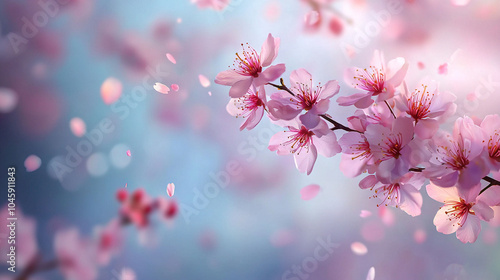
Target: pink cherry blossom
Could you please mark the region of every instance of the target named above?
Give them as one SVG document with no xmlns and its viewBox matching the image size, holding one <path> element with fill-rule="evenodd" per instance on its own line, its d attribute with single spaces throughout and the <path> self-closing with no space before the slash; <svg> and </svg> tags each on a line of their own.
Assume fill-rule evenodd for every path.
<svg viewBox="0 0 500 280">
<path fill-rule="evenodd" d="M 125 223 L 131 222 L 135 224 L 138 228 L 143 228 L 149 225 L 149 216 L 153 209 L 154 205 L 152 200 L 142 188 L 136 190 L 130 195 L 128 195 L 128 191 L 125 189 L 120 189 L 117 193 L 117 199 L 122 203 L 120 211 L 121 216 Z"/>
<path fill-rule="evenodd" d="M 366 138 L 370 144 L 370 149 L 376 164 L 378 164 L 377 177 L 380 181 L 383 178 L 392 181 L 402 176 L 407 173 L 410 167 L 410 164 L 412 148 L 409 144 L 413 137 L 414 133 L 413 123 L 411 119 L 404 117 L 395 118 L 391 129 L 378 124 L 372 124 L 368 126 L 365 134 Z"/>
<path fill-rule="evenodd" d="M 99 227 L 95 229 L 96 234 L 97 256 L 97 263 L 100 265 L 105 265 L 109 264 L 111 257 L 117 253 L 120 249 L 123 243 L 123 236 L 122 227 L 118 219 L 111 220 L 104 228 Z"/>
<path fill-rule="evenodd" d="M 312 171 L 316 160 L 318 152 L 325 157 L 331 157 L 340 152 L 341 150 L 340 146 L 338 145 L 336 136 L 333 131 L 329 130 L 328 126 L 324 121 L 320 121 L 318 125 L 312 129 L 308 129 L 297 120 L 295 126 L 288 126 L 288 131 L 279 132 L 271 138 L 268 148 L 272 151 L 277 151 L 277 155 L 282 155 L 293 154 L 297 169 L 301 172 L 305 172 L 309 175 Z"/>
<path fill-rule="evenodd" d="M 292 95 L 286 91 L 282 91 L 272 94 L 269 103 L 269 109 L 273 117 L 277 119 L 290 120 L 294 118 L 304 110 L 307 112 L 300 116 L 300 120 L 306 127 L 311 128 L 317 126 L 320 120 L 319 115 L 326 113 L 329 107 L 329 99 L 338 93 L 340 88 L 337 81 L 329 81 L 324 85 L 313 86 L 312 75 L 304 69 L 299 69 L 292 72 L 290 76 L 291 90 L 295 95 Z"/>
<path fill-rule="evenodd" d="M 487 153 L 487 159 L 486 161 L 489 165 L 492 170 L 496 171 L 500 171 L 500 116 L 496 114 L 494 115 L 489 115 L 484 118 L 481 124 L 481 127 L 485 134 L 485 146 Z"/>
<path fill-rule="evenodd" d="M 263 85 L 280 77 L 285 71 L 285 65 L 281 64 L 270 66 L 277 56 L 280 42 L 279 38 L 274 38 L 270 33 L 265 43 L 263 44 L 260 55 L 251 47 L 247 43 L 246 50 L 242 43 L 243 51 L 241 55 L 237 53 L 234 65 L 234 69 L 224 71 L 218 74 L 215 79 L 215 83 L 232 87 L 229 92 L 230 97 L 234 98 L 238 98 L 243 96 L 247 93 L 249 88 L 252 83 L 257 87 Z M 267 69 L 263 71 L 264 67 L 268 67 Z"/>
<path fill-rule="evenodd" d="M 158 207 L 160 215 L 164 220 L 169 221 L 173 219 L 177 214 L 179 212 L 179 208 L 178 204 L 176 200 L 168 199 L 161 197 L 158 200 Z"/>
<path fill-rule="evenodd" d="M 167 52 L 166 56 L 169 61 L 174 64 L 176 64 L 176 60 L 174 56 L 172 54 L 168 53 Z"/>
<path fill-rule="evenodd" d="M 468 117 L 457 119 L 452 134 L 440 131 L 432 138 L 433 142 L 431 150 L 430 166 L 424 170 L 424 174 L 435 184 L 442 187 L 450 187 L 456 185 L 460 188 L 469 188 L 480 182 L 481 178 L 488 174 L 489 170 L 478 161 L 478 157 L 483 151 L 483 146 L 484 134 L 480 127 L 474 124 L 473 120 Z"/>
<path fill-rule="evenodd" d="M 424 139 L 430 138 L 436 133 L 439 128 L 439 125 L 445 121 L 447 117 L 455 113 L 457 105 L 453 103 L 456 99 L 456 96 L 446 91 L 442 92 L 438 91 L 437 82 L 427 79 L 425 79 L 420 82 L 418 87 L 412 92 L 409 91 L 404 83 L 402 94 L 398 96 L 396 104 L 401 111 L 405 112 L 415 120 L 415 133 L 420 137 Z"/>
<path fill-rule="evenodd" d="M 373 198 L 377 198 L 382 202 L 376 206 L 384 205 L 399 208 L 412 216 L 417 216 L 421 214 L 422 201 L 422 196 L 419 191 L 426 179 L 422 174 L 414 173 L 407 173 L 396 181 L 388 183 L 383 183 L 377 180 L 377 179 L 374 175 L 370 175 L 364 178 L 360 183 L 360 187 L 364 189 L 370 189 L 374 191 Z"/>
<path fill-rule="evenodd" d="M 97 273 L 95 253 L 92 247 L 88 241 L 81 239 L 78 231 L 75 227 L 71 229 L 63 230 L 56 233 L 54 243 L 55 252 L 62 273 L 66 279 L 85 280 L 92 280 L 97 278 Z"/>
<path fill-rule="evenodd" d="M 493 218 L 494 213 L 492 208 L 483 201 L 482 198 L 486 192 L 480 195 L 481 184 L 477 184 L 471 187 L 466 190 L 455 187 L 443 188 L 432 183 L 426 186 L 428 195 L 433 199 L 444 204 L 439 210 L 435 216 L 434 221 L 437 231 L 446 234 L 456 233 L 457 238 L 464 243 L 475 243 L 481 228 L 480 220 L 487 221 Z"/>
<path fill-rule="evenodd" d="M 245 119 L 245 120 L 240 127 L 240 130 L 246 129 L 249 130 L 253 129 L 261 120 L 263 116 L 266 109 L 266 105 L 267 101 L 264 86 L 260 86 L 257 90 L 253 85 L 248 89 L 248 92 L 241 97 L 237 98 L 231 98 L 229 102 L 226 107 L 226 109 L 229 114 L 238 118 L 240 117 Z"/>
<path fill-rule="evenodd" d="M 368 141 L 364 135 L 360 133 L 356 132 L 348 132 L 343 135 L 339 140 L 339 144 L 342 148 L 342 152 L 340 165 L 340 169 L 345 176 L 350 177 L 355 177 L 366 171 L 369 166 L 373 166 L 374 164 L 373 154 L 371 152 L 370 145 Z M 373 167 L 371 170 L 373 174 Z"/>
<path fill-rule="evenodd" d="M 408 63 L 401 57 L 389 61 L 386 66 L 383 54 L 377 50 L 375 52 L 370 66 L 364 69 L 355 67 L 347 69 L 344 75 L 346 83 L 357 89 L 363 90 L 363 92 L 354 94 L 346 97 L 339 97 L 337 101 L 341 106 L 347 106 L 354 105 L 358 108 L 366 108 L 373 103 L 372 96 L 377 96 L 377 102 L 381 102 L 393 97 L 395 92 L 395 88 L 401 84 L 406 74 L 408 67 Z"/>
</svg>

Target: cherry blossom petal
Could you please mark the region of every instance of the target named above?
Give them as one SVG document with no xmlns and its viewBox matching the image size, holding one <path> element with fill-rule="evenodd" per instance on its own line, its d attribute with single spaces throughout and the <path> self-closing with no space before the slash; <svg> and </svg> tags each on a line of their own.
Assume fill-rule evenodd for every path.
<svg viewBox="0 0 500 280">
<path fill-rule="evenodd" d="M 331 80 L 326 83 L 326 84 L 322 86 L 322 88 L 321 92 L 319 96 L 320 99 L 328 99 L 334 96 L 339 93 L 340 87 L 338 81 L 334 80 Z"/>
<path fill-rule="evenodd" d="M 301 195 L 301 199 L 304 200 L 310 200 L 316 197 L 320 190 L 320 186 L 316 184 L 311 184 L 301 189 L 300 193 Z"/>
<path fill-rule="evenodd" d="M 129 150 L 126 151 L 127 156 L 131 157 L 129 156 L 131 156 L 131 151 Z"/>
<path fill-rule="evenodd" d="M 171 198 L 174 195 L 175 187 L 174 183 L 169 183 L 167 186 L 167 193 Z"/>
<path fill-rule="evenodd" d="M 171 86 L 172 90 L 177 92 L 179 89 L 179 85 L 175 84 L 171 84 Z"/>
<path fill-rule="evenodd" d="M 487 205 L 491 206 L 495 206 L 500 204 L 500 186 L 493 185 L 480 195 L 479 194 L 478 200 L 481 201 L 485 202 Z"/>
<path fill-rule="evenodd" d="M 366 279 L 367 280 L 374 280 L 375 278 L 375 268 L 373 267 L 371 267 L 368 272 Z"/>
<path fill-rule="evenodd" d="M 473 205 L 471 209 L 479 219 L 486 221 L 490 221 L 494 216 L 494 212 L 493 209 L 484 202 L 482 201 L 477 201 L 476 204 Z"/>
<path fill-rule="evenodd" d="M 404 58 L 400 57 L 399 57 L 388 62 L 387 76 L 388 78 L 385 82 L 395 87 L 396 87 L 400 85 L 404 79 L 406 75 L 409 65 L 405 60 Z"/>
<path fill-rule="evenodd" d="M 267 38 L 262 47 L 260 55 L 260 59 L 262 67 L 266 67 L 270 65 L 274 60 L 277 56 L 280 43 L 280 39 L 278 38 L 274 38 L 270 33 Z"/>
<path fill-rule="evenodd" d="M 117 101 L 120 97 L 122 93 L 122 85 L 121 83 L 118 79 L 111 77 L 105 80 L 101 86 L 101 96 L 105 104 L 109 105 Z"/>
<path fill-rule="evenodd" d="M 450 234 L 456 231 L 457 231 L 458 227 L 455 221 L 456 220 L 450 219 L 450 218 L 447 213 L 451 210 L 453 210 L 449 207 L 444 206 L 439 209 L 434 218 L 433 222 L 436 227 L 436 230 L 444 234 Z M 470 215 L 467 216 L 470 217 Z"/>
<path fill-rule="evenodd" d="M 167 52 L 166 56 L 169 61 L 174 64 L 176 64 L 176 60 L 172 54 L 168 53 Z"/>
<path fill-rule="evenodd" d="M 328 134 L 318 138 L 319 137 L 313 137 L 313 142 L 317 149 L 320 154 L 326 157 L 331 157 L 341 152 L 341 148 L 337 141 L 336 134 L 333 132 L 328 133 Z"/>
<path fill-rule="evenodd" d="M 201 74 L 199 76 L 198 74 L 199 81 L 202 86 L 202 87 L 206 88 L 210 86 L 210 84 L 211 84 L 209 79 L 205 76 Z"/>
<path fill-rule="evenodd" d="M 439 123 L 437 120 L 433 119 L 421 119 L 423 120 L 419 120 L 415 127 L 415 132 L 419 137 L 423 139 L 427 139 L 431 138 L 435 135 L 439 128 Z"/>
<path fill-rule="evenodd" d="M 256 86 L 260 86 L 266 84 L 271 81 L 273 81 L 280 77 L 286 70 L 285 64 L 276 64 L 278 65 L 273 65 L 265 69 L 259 76 L 256 80 L 255 83 Z"/>
<path fill-rule="evenodd" d="M 17 105 L 18 103 L 18 96 L 16 92 L 9 88 L 0 87 L 0 113 L 9 113 L 13 111 Z"/>
<path fill-rule="evenodd" d="M 303 84 L 310 85 L 312 80 L 312 75 L 305 69 L 301 68 L 296 70 L 295 70 L 291 73 L 290 78 L 290 83 L 292 88 L 296 87 L 299 84 Z"/>
<path fill-rule="evenodd" d="M 448 64 L 446 63 L 443 64 L 438 67 L 438 74 L 443 75 L 447 75 L 448 73 Z"/>
<path fill-rule="evenodd" d="M 400 208 L 408 214 L 414 217 L 421 214 L 421 209 L 423 200 L 420 192 L 416 188 L 409 184 L 406 184 L 400 187 L 401 196 L 400 200 Z"/>
<path fill-rule="evenodd" d="M 365 218 L 371 216 L 372 214 L 370 211 L 366 210 L 361 210 L 360 216 L 361 218 Z"/>
<path fill-rule="evenodd" d="M 439 202 L 444 203 L 448 201 L 455 200 L 458 196 L 459 198 L 456 188 L 443 188 L 438 186 L 431 183 L 432 184 L 430 184 L 426 186 L 427 194 L 433 199 Z"/>
<path fill-rule="evenodd" d="M 468 217 L 466 221 L 463 226 L 459 227 L 456 234 L 458 239 L 464 243 L 473 243 L 476 241 L 480 231 L 481 231 L 481 226 L 479 218 L 478 218 L 473 215 L 468 215 Z"/>
<path fill-rule="evenodd" d="M 236 72 L 237 71 L 231 70 L 228 70 L 218 73 L 215 79 L 215 83 L 222 85 L 231 86 L 236 83 L 243 80 L 251 78 L 251 77 L 241 75 Z"/>
<path fill-rule="evenodd" d="M 170 90 L 167 86 L 161 83 L 154 83 L 156 84 L 152 87 L 158 92 L 164 94 L 168 94 Z"/>
<path fill-rule="evenodd" d="M 84 121 L 80 118 L 76 117 L 70 120 L 70 128 L 73 134 L 78 137 L 82 137 L 86 132 L 86 125 Z"/>
<path fill-rule="evenodd" d="M 38 169 L 41 165 L 41 160 L 38 156 L 34 155 L 30 155 L 25 159 L 24 164 L 25 167 L 27 172 L 32 172 Z"/>
<path fill-rule="evenodd" d="M 294 157 L 295 162 L 297 169 L 301 172 L 307 173 L 308 176 L 311 173 L 317 158 L 317 151 L 315 146 L 311 145 L 309 148 L 309 151 L 305 151 L 305 150 L 295 154 Z"/>
<path fill-rule="evenodd" d="M 353 242 L 351 245 L 351 250 L 354 254 L 359 255 L 365 255 L 368 251 L 367 247 L 362 243 L 360 242 Z"/>
<path fill-rule="evenodd" d="M 374 187 L 378 182 L 378 181 L 375 175 L 369 175 L 363 179 L 359 182 L 359 187 L 362 189 L 368 189 Z"/>
<path fill-rule="evenodd" d="M 244 96 L 248 91 L 254 79 L 251 77 L 246 77 L 246 79 L 241 80 L 233 84 L 229 92 L 229 96 L 232 98 L 238 98 Z"/>
</svg>

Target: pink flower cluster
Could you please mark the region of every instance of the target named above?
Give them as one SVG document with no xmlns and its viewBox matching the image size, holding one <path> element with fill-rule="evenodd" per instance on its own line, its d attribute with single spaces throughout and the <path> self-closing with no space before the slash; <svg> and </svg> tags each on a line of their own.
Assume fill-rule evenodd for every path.
<svg viewBox="0 0 500 280">
<path fill-rule="evenodd" d="M 43 259 L 39 254 L 36 239 L 36 223 L 32 218 L 23 217 L 22 213 L 18 212 L 18 247 L 17 251 L 18 269 L 22 271 L 16 279 L 26 279 L 36 272 L 52 269 L 59 268 L 65 279 L 86 280 L 98 279 L 98 268 L 109 264 L 113 256 L 119 253 L 124 241 L 124 226 L 133 224 L 141 231 L 146 230 L 150 224 L 149 216 L 157 210 L 165 221 L 171 221 L 178 214 L 178 206 L 176 201 L 162 197 L 151 199 L 143 189 L 137 189 L 130 195 L 126 189 L 119 189 L 117 193 L 117 199 L 121 203 L 121 207 L 118 218 L 114 218 L 106 225 L 102 227 L 96 227 L 92 238 L 84 238 L 76 227 L 66 228 L 57 231 L 54 238 L 54 249 L 56 258 L 48 261 Z M 0 211 L 0 216 L 6 219 L 8 215 L 8 209 L 5 205 Z M 1 229 L 0 234 L 5 230 Z"/>
<path fill-rule="evenodd" d="M 297 169 L 308 174 L 312 172 L 318 153 L 328 158 L 342 152 L 340 170 L 348 177 L 364 176 L 359 185 L 363 189 L 372 191 L 379 204 L 399 208 L 412 216 L 420 215 L 423 200 L 421 190 L 424 185 L 428 195 L 435 200 L 444 204 L 436 214 L 434 224 L 439 232 L 447 234 L 456 232 L 457 238 L 463 242 L 475 242 L 481 229 L 480 220 L 490 221 L 494 214 L 492 207 L 500 204 L 500 182 L 487 175 L 500 171 L 500 116 L 490 115 L 479 121 L 466 116 L 456 118 L 452 133 L 439 129 L 443 123 L 453 117 L 456 111 L 455 94 L 440 90 L 436 81 L 425 78 L 412 87 L 408 87 L 405 80 L 409 64 L 402 56 L 386 62 L 382 53 L 376 50 L 370 64 L 363 68 L 353 67 L 345 71 L 344 79 L 347 85 L 359 91 L 351 95 L 339 97 L 336 102 L 341 106 L 353 106 L 357 108 L 353 115 L 347 118 L 348 126 L 336 121 L 327 113 L 330 107 L 330 99 L 339 93 L 340 85 L 335 79 L 322 84 L 314 82 L 311 74 L 303 68 L 291 71 L 289 87 L 280 79 L 280 84 L 271 83 L 286 71 L 284 64 L 268 67 L 276 58 L 280 40 L 269 35 L 259 55 L 251 46 L 241 55 L 237 54 L 236 69 L 221 72 L 216 79 L 216 83 L 231 86 L 230 94 L 232 98 L 226 109 L 231 115 L 244 118 L 241 129 L 252 129 L 260 122 L 265 111 L 271 122 L 286 128 L 271 138 L 268 149 L 280 155 L 293 155 Z M 266 86 L 276 89 L 270 95 L 266 95 Z M 344 132 L 338 141 L 336 134 L 340 129 Z"/>
</svg>

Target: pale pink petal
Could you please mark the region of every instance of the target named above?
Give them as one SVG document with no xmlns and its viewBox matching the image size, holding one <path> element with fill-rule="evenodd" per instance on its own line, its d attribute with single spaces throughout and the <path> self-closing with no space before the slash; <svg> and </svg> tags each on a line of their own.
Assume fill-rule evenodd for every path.
<svg viewBox="0 0 500 280">
<path fill-rule="evenodd" d="M 251 80 L 251 77 L 238 74 L 236 71 L 232 70 L 228 70 L 218 73 L 215 79 L 215 83 L 222 85 L 231 86 L 240 81 L 245 80 L 250 78 Z"/>
<path fill-rule="evenodd" d="M 171 198 L 174 195 L 175 187 L 174 183 L 169 183 L 167 186 L 167 193 Z"/>
<path fill-rule="evenodd" d="M 342 21 L 337 17 L 332 17 L 330 20 L 328 25 L 329 29 L 334 35 L 339 36 L 341 35 L 344 27 Z"/>
<path fill-rule="evenodd" d="M 274 120 L 291 120 L 295 118 L 302 110 L 303 109 L 299 109 L 288 106 L 277 100 L 272 100 L 268 101 L 268 109 L 270 113 Z"/>
<path fill-rule="evenodd" d="M 379 221 L 371 219 L 363 225 L 363 226 L 360 233 L 365 240 L 371 242 L 377 242 L 383 240 L 385 236 L 385 229 L 383 225 Z"/>
<path fill-rule="evenodd" d="M 368 251 L 367 247 L 362 243 L 360 242 L 353 242 L 351 245 L 351 250 L 354 254 L 359 255 L 365 255 Z"/>
<path fill-rule="evenodd" d="M 359 101 L 365 99 L 371 99 L 371 94 L 369 93 L 356 93 L 349 96 L 338 97 L 337 102 L 340 106 L 349 106 L 353 105 Z M 370 105 L 369 103 L 369 105 L 364 108 L 366 108 Z M 370 101 L 366 101 L 367 103 Z M 373 103 L 373 102 L 374 101 L 370 102 Z"/>
<path fill-rule="evenodd" d="M 439 202 L 444 203 L 455 200 L 459 197 L 456 188 L 443 188 L 435 185 L 431 183 L 432 184 L 430 184 L 426 186 L 427 194 L 433 199 Z"/>
<path fill-rule="evenodd" d="M 367 280 L 374 280 L 375 278 L 375 268 L 373 267 L 371 267 L 368 272 L 366 279 Z"/>
<path fill-rule="evenodd" d="M 164 94 L 168 94 L 170 90 L 167 86 L 161 83 L 154 83 L 156 84 L 152 87 L 158 92 Z"/>
<path fill-rule="evenodd" d="M 286 70 L 285 64 L 276 64 L 278 65 L 273 65 L 269 67 L 261 73 L 257 79 L 255 79 L 255 84 L 256 86 L 260 86 L 268 83 L 269 82 L 273 81 L 280 77 Z"/>
<path fill-rule="evenodd" d="M 368 189 L 374 187 L 378 182 L 378 181 L 375 175 L 369 175 L 363 179 L 359 182 L 359 187 L 362 189 Z"/>
<path fill-rule="evenodd" d="M 469 4 L 471 0 L 450 0 L 451 3 L 456 6 L 465 6 Z"/>
<path fill-rule="evenodd" d="M 421 214 L 421 209 L 423 200 L 420 192 L 416 188 L 409 184 L 404 184 L 400 189 L 401 194 L 400 203 L 400 208 L 408 214 L 414 217 Z"/>
<path fill-rule="evenodd" d="M 209 96 L 212 96 L 212 92 L 210 90 L 208 93 Z"/>
<path fill-rule="evenodd" d="M 314 145 L 313 145 L 309 147 L 309 151 L 304 150 L 299 153 L 294 153 L 294 158 L 297 169 L 301 172 L 307 173 L 308 176 L 311 173 L 317 158 L 317 151 Z"/>
<path fill-rule="evenodd" d="M 473 206 L 471 209 L 479 219 L 486 221 L 490 221 L 494 216 L 494 212 L 493 209 L 484 202 L 482 201 L 477 201 Z"/>
<path fill-rule="evenodd" d="M 169 61 L 174 64 L 176 64 L 176 60 L 172 54 L 168 53 L 167 52 L 166 56 Z"/>
<path fill-rule="evenodd" d="M 303 200 L 310 200 L 316 197 L 320 190 L 320 186 L 316 184 L 312 184 L 305 187 L 300 190 L 301 198 Z"/>
<path fill-rule="evenodd" d="M 427 139 L 431 138 L 435 135 L 439 128 L 439 123 L 437 120 L 433 119 L 421 119 L 423 120 L 419 120 L 415 127 L 415 132 L 419 137 L 423 139 Z"/>
<path fill-rule="evenodd" d="M 337 140 L 336 136 L 334 132 L 329 132 L 328 134 L 318 138 L 318 137 L 313 136 L 313 142 L 317 149 L 319 154 L 320 154 L 326 157 L 331 157 L 341 152 L 341 148 L 337 141 Z"/>
<path fill-rule="evenodd" d="M 311 129 L 315 127 L 319 124 L 321 119 L 320 118 L 314 107 L 312 107 L 314 108 L 308 111 L 304 114 L 299 117 L 300 121 L 306 128 Z M 327 101 L 329 100 L 324 100 Z"/>
<path fill-rule="evenodd" d="M 302 68 L 295 70 L 291 73 L 290 78 L 291 88 L 296 87 L 301 84 L 303 84 L 310 85 L 312 80 L 312 75 L 305 69 Z"/>
<path fill-rule="evenodd" d="M 417 65 L 420 70 L 421 70 L 425 68 L 425 64 L 422 62 L 418 62 Z"/>
<path fill-rule="evenodd" d="M 446 63 L 443 64 L 438 67 L 438 74 L 443 75 L 447 75 L 448 73 L 448 64 Z"/>
<path fill-rule="evenodd" d="M 199 80 L 199 81 L 202 86 L 202 87 L 206 88 L 210 86 L 210 84 L 211 84 L 209 79 L 205 76 L 201 74 L 198 76 Z"/>
<path fill-rule="evenodd" d="M 269 34 L 261 49 L 260 58 L 262 67 L 266 67 L 270 65 L 276 57 L 277 55 L 277 46 L 279 46 L 279 38 L 275 38 L 270 34 Z"/>
<path fill-rule="evenodd" d="M 30 155 L 25 159 L 24 164 L 25 167 L 27 172 L 32 172 L 38 169 L 41 165 L 41 160 L 38 156 L 34 155 Z"/>
<path fill-rule="evenodd" d="M 86 125 L 84 121 L 80 118 L 76 117 L 70 120 L 70 128 L 73 134 L 78 137 L 82 137 L 86 132 Z"/>
<path fill-rule="evenodd" d="M 129 156 L 131 156 L 131 151 L 129 150 L 126 151 L 127 156 L 131 157 Z"/>
<path fill-rule="evenodd" d="M 229 96 L 232 98 L 238 98 L 244 96 L 248 91 L 254 79 L 251 77 L 246 77 L 246 79 L 241 80 L 233 84 L 229 92 Z"/>
<path fill-rule="evenodd" d="M 456 231 L 457 231 L 458 227 L 455 220 L 451 220 L 447 213 L 451 210 L 450 207 L 446 207 L 444 206 L 439 209 L 434 218 L 433 222 L 436 227 L 436 230 L 444 234 L 450 234 Z M 470 218 L 471 214 L 467 216 Z"/>
<path fill-rule="evenodd" d="M 259 106 L 256 110 L 252 111 L 245 121 L 240 127 L 240 131 L 246 128 L 247 130 L 251 130 L 252 129 L 260 122 L 262 118 L 264 113 L 264 109 L 263 106 Z"/>
<path fill-rule="evenodd" d="M 371 216 L 372 214 L 370 211 L 366 210 L 361 210 L 360 216 L 361 218 L 365 218 Z"/>
<path fill-rule="evenodd" d="M 0 113 L 9 113 L 14 110 L 18 103 L 18 96 L 16 92 L 9 88 L 0 87 Z"/>
<path fill-rule="evenodd" d="M 392 211 L 389 207 L 379 207 L 379 213 L 378 213 L 381 218 L 383 223 L 387 226 L 391 226 L 393 225 L 395 221 L 395 217 Z"/>
<path fill-rule="evenodd" d="M 387 74 L 388 80 L 387 78 L 386 83 L 391 85 L 395 87 L 399 86 L 403 81 L 406 75 L 409 66 L 408 62 L 406 62 L 404 58 L 400 57 L 399 57 L 388 62 L 388 67 Z"/>
<path fill-rule="evenodd" d="M 177 92 L 179 89 L 179 85 L 175 84 L 171 84 L 171 86 L 172 90 Z"/>
<path fill-rule="evenodd" d="M 328 99 L 339 93 L 340 87 L 338 83 L 338 81 L 334 80 L 330 80 L 332 81 L 328 81 L 324 86 L 323 84 L 322 90 L 319 96 L 320 99 Z"/>
<path fill-rule="evenodd" d="M 468 215 L 468 217 L 466 221 L 463 226 L 459 227 L 456 234 L 458 239 L 464 243 L 473 243 L 476 241 L 480 231 L 481 231 L 481 226 L 479 218 L 478 218 L 473 215 Z"/>
<path fill-rule="evenodd" d="M 492 206 L 500 205 L 500 186 L 494 185 L 493 185 L 485 191 L 478 197 L 478 201 L 482 201 L 486 203 L 487 205 Z"/>
<path fill-rule="evenodd" d="M 122 93 L 122 85 L 121 83 L 118 79 L 111 77 L 105 80 L 101 86 L 101 96 L 105 104 L 109 105 L 117 101 L 120 97 Z"/>
</svg>

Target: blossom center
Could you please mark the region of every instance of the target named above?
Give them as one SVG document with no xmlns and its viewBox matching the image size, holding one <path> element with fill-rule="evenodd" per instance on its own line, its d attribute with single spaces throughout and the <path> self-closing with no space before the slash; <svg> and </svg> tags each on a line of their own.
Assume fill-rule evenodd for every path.
<svg viewBox="0 0 500 280">
<path fill-rule="evenodd" d="M 312 88 L 312 80 L 310 80 L 311 82 L 311 86 L 308 85 L 303 83 L 297 83 L 297 84 L 294 89 L 299 93 L 290 99 L 291 101 L 296 103 L 298 107 L 304 109 L 307 111 L 311 109 L 317 102 L 321 93 L 322 89 L 321 84 L 315 89 Z"/>
<path fill-rule="evenodd" d="M 378 195 L 384 196 L 383 197 L 382 203 L 378 204 L 377 203 L 377 208 L 383 204 L 386 206 L 391 205 L 395 205 L 397 208 L 400 202 L 400 186 L 399 182 L 394 184 L 384 185 L 380 187 L 375 189 L 375 193 L 373 197 L 378 197 Z"/>
<path fill-rule="evenodd" d="M 408 99 L 408 109 L 407 113 L 413 117 L 416 121 L 426 118 L 430 112 L 430 107 L 434 98 L 435 94 L 430 94 L 427 88 L 428 86 L 422 84 L 423 88 L 422 91 L 417 89 L 412 94 Z"/>
<path fill-rule="evenodd" d="M 236 53 L 235 63 L 232 65 L 236 68 L 234 70 L 238 73 L 242 75 L 249 76 L 258 77 L 262 70 L 262 67 L 260 61 L 260 57 L 256 51 L 251 47 L 247 43 L 246 50 L 243 44 L 241 44 L 243 49 L 242 54 Z"/>
<path fill-rule="evenodd" d="M 300 152 L 304 149 L 306 150 L 306 154 L 309 150 L 309 148 L 312 143 L 312 137 L 314 134 L 313 132 L 308 130 L 305 126 L 303 126 L 299 129 L 295 129 L 291 128 L 289 132 L 294 132 L 294 134 L 290 136 L 288 136 L 288 141 L 282 144 L 285 145 L 290 145 L 291 149 L 291 153 L 295 153 L 300 154 Z"/>
<path fill-rule="evenodd" d="M 493 136 L 490 136 L 490 138 L 488 142 L 488 148 L 489 156 L 494 159 L 498 161 L 500 161 L 500 133 L 497 131 L 496 130 Z"/>
<path fill-rule="evenodd" d="M 463 169 L 470 163 L 468 158 L 470 151 L 465 148 L 463 139 L 460 134 L 458 141 L 451 141 L 451 147 L 444 146 L 440 146 L 437 151 L 443 155 L 442 160 L 443 163 L 449 166 L 453 169 L 458 171 Z"/>
<path fill-rule="evenodd" d="M 401 154 L 402 147 L 403 138 L 401 133 L 399 133 L 395 135 L 391 135 L 391 136 L 386 138 L 382 145 L 380 144 L 379 144 L 383 154 L 386 159 L 389 158 L 393 158 L 398 159 Z"/>
<path fill-rule="evenodd" d="M 356 72 L 353 80 L 356 80 L 356 84 L 353 84 L 354 88 L 360 88 L 366 91 L 373 92 L 373 95 L 377 95 L 381 93 L 386 89 L 384 89 L 385 79 L 385 75 L 382 69 L 379 69 L 371 65 L 368 69 L 366 68 L 362 70 L 356 68 Z"/>
<path fill-rule="evenodd" d="M 257 108 L 261 106 L 265 106 L 263 101 L 259 98 L 258 93 L 258 91 L 254 92 L 251 88 L 249 92 L 242 97 L 238 98 L 234 100 L 235 106 L 237 109 L 241 111 L 241 112 L 237 114 L 237 117 L 244 117 L 242 118 L 248 117 L 251 113 L 253 111 L 257 109 Z"/>
<path fill-rule="evenodd" d="M 471 210 L 471 209 L 474 204 L 472 203 L 466 203 L 465 199 L 460 198 L 460 201 L 449 201 L 445 203 L 444 207 L 446 207 L 448 211 L 444 211 L 450 221 L 457 220 L 457 225 L 461 227 L 462 226 L 463 226 L 467 219 L 468 214 L 476 215 L 475 214 L 473 210 Z"/>
</svg>

